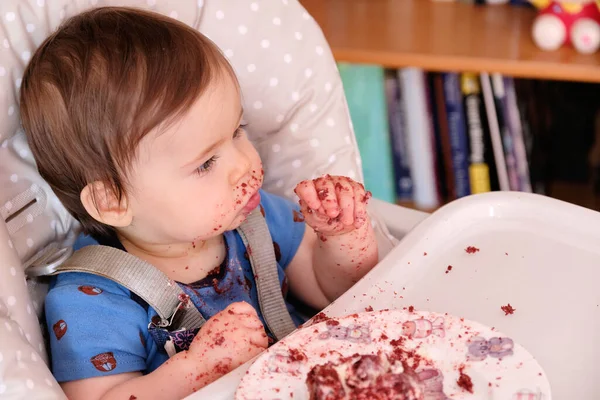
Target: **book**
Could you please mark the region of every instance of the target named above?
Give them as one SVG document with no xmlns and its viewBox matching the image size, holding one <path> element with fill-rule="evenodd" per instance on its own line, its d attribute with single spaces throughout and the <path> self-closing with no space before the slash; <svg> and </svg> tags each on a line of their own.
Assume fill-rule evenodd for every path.
<svg viewBox="0 0 600 400">
<path fill-rule="evenodd" d="M 514 149 L 514 141 L 511 130 L 509 125 L 507 104 L 506 99 L 506 94 L 503 77 L 500 73 L 493 73 L 491 76 L 492 89 L 496 111 L 498 124 L 501 136 L 509 182 L 510 190 L 519 191 L 520 187 L 517 166 L 516 155 Z"/>
<path fill-rule="evenodd" d="M 501 136 L 492 87 L 489 74 L 486 72 L 481 72 L 480 77 L 481 87 L 483 95 L 487 121 L 491 139 L 498 181 L 500 190 L 505 191 L 510 190 L 510 187 L 502 140 Z"/>
<path fill-rule="evenodd" d="M 471 192 L 469 177 L 469 148 L 461 90 L 460 87 L 459 74 L 454 72 L 442 73 L 444 93 L 444 99 L 447 115 L 452 157 L 452 165 L 454 177 L 454 186 L 457 198 L 468 196 Z"/>
<path fill-rule="evenodd" d="M 384 82 L 384 68 L 378 65 L 343 63 L 338 63 L 338 68 L 341 78 L 349 111 L 362 161 L 365 188 L 371 191 L 373 196 L 382 200 L 394 203 L 396 199 L 393 170 L 392 151 L 389 129 Z"/>
<path fill-rule="evenodd" d="M 433 123 L 436 134 L 436 147 L 438 163 L 438 176 L 442 177 L 444 184 L 446 201 L 451 201 L 457 198 L 454 181 L 452 149 L 449 128 L 444 91 L 444 86 L 443 75 L 434 72 L 431 76 L 431 84 L 434 102 L 434 114 Z"/>
<path fill-rule="evenodd" d="M 504 101 L 507 114 L 507 124 L 512 138 L 513 150 L 516 162 L 516 171 L 518 179 L 518 190 L 525 192 L 532 192 L 525 142 L 523 128 L 521 122 L 521 118 L 517 102 L 514 80 L 512 77 L 505 77 L 503 78 L 506 97 Z"/>
<path fill-rule="evenodd" d="M 410 164 L 413 181 L 413 199 L 416 206 L 421 209 L 433 209 L 440 206 L 440 200 L 437 188 L 434 156 L 435 152 L 434 137 L 430 107 L 428 103 L 427 86 L 425 73 L 421 68 L 408 67 L 399 69 L 398 73 L 403 93 L 403 101 L 406 118 L 407 138 L 408 151 L 410 155 Z"/>
<path fill-rule="evenodd" d="M 471 190 L 474 194 L 487 192 L 492 190 L 489 161 L 493 162 L 493 157 L 490 161 L 490 140 L 486 140 L 489 136 L 485 124 L 483 105 L 480 87 L 477 74 L 473 73 L 461 73 L 461 88 L 467 118 L 467 128 L 470 146 L 469 161 L 469 175 L 471 186 Z"/>
<path fill-rule="evenodd" d="M 396 196 L 398 201 L 408 201 L 412 200 L 413 194 L 413 185 L 410 166 L 406 135 L 406 117 L 404 111 L 401 86 L 396 71 L 392 70 L 385 70 L 385 90 L 386 94 L 388 115 L 394 171 Z"/>
</svg>

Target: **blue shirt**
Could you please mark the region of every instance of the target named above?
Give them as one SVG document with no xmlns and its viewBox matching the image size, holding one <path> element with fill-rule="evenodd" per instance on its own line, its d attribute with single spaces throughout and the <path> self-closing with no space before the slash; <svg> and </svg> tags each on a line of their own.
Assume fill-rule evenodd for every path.
<svg viewBox="0 0 600 400">
<path fill-rule="evenodd" d="M 87 273 L 69 272 L 53 278 L 45 303 L 46 321 L 50 335 L 50 346 L 53 374 L 59 382 L 137 371 L 149 374 L 169 358 L 149 333 L 148 327 L 156 312 L 126 288 L 108 279 Z M 253 305 L 264 324 L 259 305 L 254 277 L 242 240 L 237 231 L 227 231 L 224 235 L 228 256 L 219 270 L 199 281 L 189 285 L 178 283 L 188 295 L 206 320 L 234 302 L 245 301 Z M 294 256 L 301 242 L 305 228 L 298 206 L 283 198 L 261 191 L 261 206 L 272 237 L 278 264 L 279 279 L 285 295 L 287 291 L 287 282 L 284 271 Z M 182 349 L 187 349 L 196 331 L 177 334 L 175 344 Z M 288 303 L 291 315 L 297 325 L 305 321 Z M 88 238 L 83 245 L 96 243 Z"/>
</svg>

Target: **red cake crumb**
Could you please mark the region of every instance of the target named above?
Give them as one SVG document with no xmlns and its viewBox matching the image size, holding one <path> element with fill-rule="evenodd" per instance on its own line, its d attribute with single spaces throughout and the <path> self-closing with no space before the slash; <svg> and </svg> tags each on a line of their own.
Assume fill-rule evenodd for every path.
<svg viewBox="0 0 600 400">
<path fill-rule="evenodd" d="M 301 351 L 297 349 L 289 349 L 289 357 L 291 360 L 292 361 L 298 361 L 296 362 L 304 361 L 307 359 L 306 355 Z"/>
<path fill-rule="evenodd" d="M 405 337 L 401 337 L 395 340 L 392 340 L 389 342 L 392 347 L 392 352 L 388 357 L 391 362 L 401 362 L 405 368 L 409 368 L 414 370 L 418 368 L 421 363 L 422 362 L 427 365 L 431 364 L 431 361 L 425 359 L 414 350 L 406 350 L 403 345 L 406 339 Z"/>
<path fill-rule="evenodd" d="M 450 265 L 449 265 L 446 270 L 445 273 L 447 274 L 451 271 L 453 267 Z"/>
<path fill-rule="evenodd" d="M 506 314 L 504 315 L 514 314 L 514 310 L 515 311 L 517 310 L 511 306 L 509 302 L 507 305 L 503 306 L 501 306 L 501 310 Z"/>
<path fill-rule="evenodd" d="M 216 337 L 214 344 L 218 346 L 220 346 L 224 343 L 225 339 L 225 337 L 221 334 Z"/>
<path fill-rule="evenodd" d="M 326 188 L 325 188 L 317 191 L 317 195 L 320 200 L 324 200 L 326 199 L 329 192 L 330 191 Z"/>
<path fill-rule="evenodd" d="M 413 307 L 412 305 L 408 307 L 408 311 L 412 313 L 413 311 L 414 313 L 414 305 Z"/>
<path fill-rule="evenodd" d="M 366 308 L 365 306 L 365 311 L 367 312 L 371 312 L 373 311 L 373 307 L 371 306 L 367 306 Z"/>
<path fill-rule="evenodd" d="M 468 246 L 465 250 L 468 254 L 473 254 L 480 251 L 480 249 L 476 247 L 472 246 Z"/>
<path fill-rule="evenodd" d="M 461 388 L 471 393 L 473 393 L 473 384 L 471 379 L 468 375 L 464 373 L 464 366 L 460 366 L 459 371 L 459 377 L 457 381 L 457 385 Z"/>
<path fill-rule="evenodd" d="M 135 400 L 138 398 L 134 395 L 130 395 L 129 400 Z"/>
<path fill-rule="evenodd" d="M 315 324 L 326 321 L 329 321 L 330 319 L 325 313 L 321 312 L 320 312 L 314 316 L 311 321 L 311 324 Z"/>
<path fill-rule="evenodd" d="M 317 365 L 309 371 L 306 382 L 309 389 L 309 395 L 311 399 L 330 399 L 343 398 L 346 394 L 339 376 L 332 363 L 328 363 L 323 365 Z"/>
</svg>

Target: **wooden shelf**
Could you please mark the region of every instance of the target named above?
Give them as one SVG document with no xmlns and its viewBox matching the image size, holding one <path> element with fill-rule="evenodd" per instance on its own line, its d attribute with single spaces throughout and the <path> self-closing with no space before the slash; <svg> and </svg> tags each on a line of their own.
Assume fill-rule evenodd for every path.
<svg viewBox="0 0 600 400">
<path fill-rule="evenodd" d="M 431 71 L 478 71 L 497 72 L 516 77 L 595 82 L 600 82 L 600 52 L 592 55 L 583 55 L 570 48 L 566 47 L 554 52 L 545 52 L 537 48 L 531 38 L 531 28 L 535 13 L 533 9 L 504 5 L 475 6 L 459 2 L 435 2 L 431 0 L 299 0 L 321 27 L 337 61 L 378 64 L 391 68 L 411 66 L 418 67 Z"/>
</svg>

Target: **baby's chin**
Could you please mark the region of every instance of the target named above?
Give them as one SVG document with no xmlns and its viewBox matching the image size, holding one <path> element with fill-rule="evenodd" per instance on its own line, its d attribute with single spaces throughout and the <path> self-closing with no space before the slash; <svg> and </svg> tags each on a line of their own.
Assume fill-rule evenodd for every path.
<svg viewBox="0 0 600 400">
<path fill-rule="evenodd" d="M 226 230 L 234 230 L 238 228 L 247 218 L 247 214 L 242 213 L 238 215 L 237 215 L 231 223 Z"/>
<path fill-rule="evenodd" d="M 232 231 L 238 228 L 247 218 L 249 214 L 242 209 L 237 209 L 233 213 L 222 217 L 224 217 L 219 224 L 218 229 L 214 230 L 214 235 L 219 235 L 226 231 Z M 229 224 L 227 224 L 227 220 L 230 220 Z"/>
</svg>

